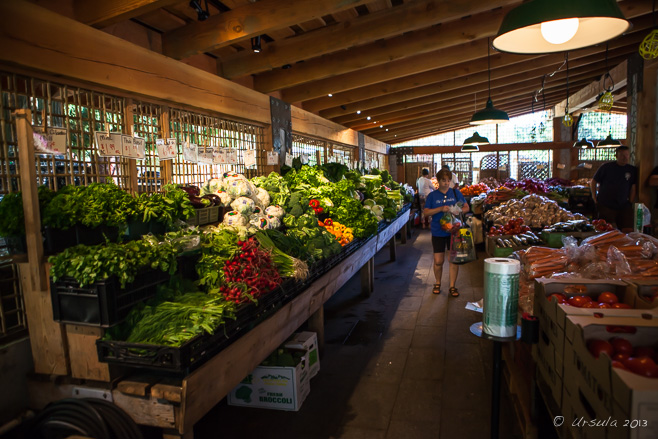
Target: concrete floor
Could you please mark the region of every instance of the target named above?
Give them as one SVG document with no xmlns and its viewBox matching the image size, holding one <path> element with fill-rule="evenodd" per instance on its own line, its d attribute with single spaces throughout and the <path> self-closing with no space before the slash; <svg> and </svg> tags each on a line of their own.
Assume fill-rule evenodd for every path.
<svg viewBox="0 0 658 439">
<path fill-rule="evenodd" d="M 289 412 L 228 406 L 224 400 L 195 426 L 195 439 L 216 438 L 241 439 L 245 438 L 366 439 L 489 438 L 492 343 L 470 334 L 469 326 L 481 320 L 481 314 L 465 309 L 465 303 L 483 298 L 483 253 L 478 261 L 462 266 L 457 285 L 462 295 L 450 299 L 444 291 L 441 295 L 433 295 L 432 253 L 429 230 L 414 229 L 412 239 L 397 247 L 397 262 L 389 262 L 389 251 L 386 247 L 375 258 L 375 292 L 368 298 L 361 297 L 359 275 L 349 281 L 325 306 L 325 348 L 321 355 L 321 371 L 311 382 L 311 392 L 298 412 Z M 503 392 L 501 408 L 501 438 L 519 438 L 516 419 L 512 414 L 507 395 Z M 443 286 L 448 284 L 447 267 L 444 271 Z"/>
</svg>

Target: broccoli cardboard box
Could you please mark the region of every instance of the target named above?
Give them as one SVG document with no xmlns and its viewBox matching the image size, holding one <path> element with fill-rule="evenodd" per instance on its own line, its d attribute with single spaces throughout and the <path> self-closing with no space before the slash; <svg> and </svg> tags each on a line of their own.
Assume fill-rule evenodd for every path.
<svg viewBox="0 0 658 439">
<path fill-rule="evenodd" d="M 601 344 L 595 340 L 609 341 L 614 338 L 621 338 L 627 340 L 633 348 L 644 347 L 658 348 L 658 319 L 649 316 L 637 317 L 619 317 L 567 316 L 564 367 L 564 378 L 565 394 L 571 398 L 570 404 L 574 409 L 574 419 L 565 419 L 565 423 L 574 424 L 580 431 L 580 437 L 587 438 L 631 439 L 646 439 L 658 437 L 658 378 L 653 378 L 613 367 L 610 357 L 602 351 L 596 359 L 590 351 Z"/>
<path fill-rule="evenodd" d="M 306 364 L 309 369 L 309 377 L 312 378 L 319 372 L 320 368 L 317 334 L 313 332 L 304 331 L 306 332 L 295 333 L 289 340 L 285 342 L 284 347 L 294 349 L 300 349 L 306 351 Z"/>
<path fill-rule="evenodd" d="M 306 365 L 306 357 L 303 353 L 299 358 L 297 364 L 293 367 L 259 366 L 229 393 L 227 400 L 229 405 L 272 409 L 290 411 L 298 411 L 310 391 L 310 382 L 309 369 Z"/>
</svg>

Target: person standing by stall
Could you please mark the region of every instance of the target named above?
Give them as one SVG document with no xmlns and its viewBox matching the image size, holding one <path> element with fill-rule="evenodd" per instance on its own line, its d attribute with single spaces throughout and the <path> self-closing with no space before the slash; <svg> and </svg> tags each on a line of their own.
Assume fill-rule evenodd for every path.
<svg viewBox="0 0 658 439">
<path fill-rule="evenodd" d="M 591 194 L 597 210 L 598 216 L 622 231 L 632 229 L 633 225 L 633 205 L 637 192 L 638 169 L 630 163 L 630 152 L 628 147 L 623 145 L 616 148 L 616 161 L 603 164 L 596 172 L 590 184 Z"/>
<path fill-rule="evenodd" d="M 449 249 L 451 236 L 449 232 L 443 230 L 440 222 L 445 213 L 451 210 L 451 206 L 453 206 L 460 202 L 464 203 L 461 212 L 465 213 L 469 211 L 469 207 L 464 197 L 458 189 L 449 187 L 452 181 L 452 174 L 449 170 L 442 169 L 436 175 L 439 187 L 428 195 L 423 213 L 426 216 L 432 216 L 431 227 L 432 241 L 434 261 L 433 269 L 435 277 L 435 282 L 432 292 L 435 294 L 440 294 L 441 288 L 442 268 L 444 263 L 446 247 Z M 459 270 L 459 266 L 455 264 L 449 263 L 449 295 L 456 298 L 459 294 L 458 290 L 455 286 Z"/>
<path fill-rule="evenodd" d="M 652 211 L 653 227 L 653 234 L 655 235 L 658 228 L 658 191 L 654 194 L 655 200 L 654 207 Z M 647 181 L 647 186 L 654 187 L 658 187 L 658 166 L 656 166 L 651 173 Z"/>
<path fill-rule="evenodd" d="M 427 196 L 431 193 L 434 189 L 433 183 L 429 177 L 429 171 L 427 168 L 423 168 L 420 176 L 417 181 L 417 187 L 420 201 L 419 205 L 421 209 L 421 223 L 423 229 L 428 228 L 431 217 L 424 215 L 424 208 Z"/>
</svg>

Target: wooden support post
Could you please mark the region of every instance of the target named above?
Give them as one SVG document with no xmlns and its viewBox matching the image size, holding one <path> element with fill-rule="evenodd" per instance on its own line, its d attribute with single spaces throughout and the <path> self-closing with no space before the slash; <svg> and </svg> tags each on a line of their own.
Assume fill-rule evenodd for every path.
<svg viewBox="0 0 658 439">
<path fill-rule="evenodd" d="M 401 244 L 406 244 L 407 238 L 408 237 L 407 235 L 409 227 L 409 220 L 408 222 L 404 224 L 400 232 L 401 234 Z"/>
<path fill-rule="evenodd" d="M 396 238 L 395 233 L 391 238 L 389 242 L 390 257 L 390 261 L 392 262 L 396 261 Z"/>
<path fill-rule="evenodd" d="M 160 121 L 161 132 L 164 139 L 171 138 L 170 120 L 170 116 L 169 107 L 162 107 L 162 111 Z M 173 160 L 163 160 L 165 161 L 160 161 L 161 173 L 163 184 L 168 184 L 173 183 Z"/>
<path fill-rule="evenodd" d="M 52 375 L 66 375 L 69 371 L 69 367 L 62 325 L 54 322 L 48 280 L 48 268 L 44 262 L 39 203 L 38 199 L 34 144 L 31 123 L 32 119 L 30 110 L 20 109 L 15 112 L 18 150 L 21 167 L 20 175 L 25 222 L 28 262 L 19 265 L 25 310 L 28 323 L 33 360 L 36 373 Z"/>
<path fill-rule="evenodd" d="M 319 166 L 323 164 L 322 159 L 322 153 L 321 155 L 320 150 L 316 150 L 316 162 L 318 166 Z"/>
<path fill-rule="evenodd" d="M 324 343 L 325 339 L 324 334 L 324 306 L 320 306 L 318 310 L 311 315 L 308 321 L 308 326 L 309 330 L 317 334 L 318 348 L 321 356 L 324 351 Z"/>
<path fill-rule="evenodd" d="M 133 136 L 134 124 L 135 105 L 132 99 L 126 99 L 126 104 L 124 110 L 124 134 L 127 135 Z M 136 159 L 127 159 L 127 164 L 129 171 L 129 188 L 132 193 L 136 195 L 139 191 L 137 164 Z"/>
</svg>

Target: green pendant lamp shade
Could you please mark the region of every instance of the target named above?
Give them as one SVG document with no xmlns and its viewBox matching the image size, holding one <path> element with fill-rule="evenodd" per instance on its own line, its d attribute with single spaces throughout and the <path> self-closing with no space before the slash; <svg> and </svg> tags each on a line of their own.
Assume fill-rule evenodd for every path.
<svg viewBox="0 0 658 439">
<path fill-rule="evenodd" d="M 493 46 L 500 51 L 521 54 L 535 54 L 567 51 L 595 45 L 614 38 L 627 31 L 631 25 L 623 15 L 615 0 L 531 0 L 510 11 L 503 20 L 497 36 L 493 39 Z"/>
<path fill-rule="evenodd" d="M 501 110 L 495 108 L 491 99 L 491 77 L 490 54 L 490 41 L 488 37 L 487 42 L 487 49 L 488 53 L 487 57 L 488 65 L 488 99 L 486 103 L 485 108 L 474 113 L 470 121 L 470 125 L 498 124 L 510 121 L 507 113 Z"/>
<path fill-rule="evenodd" d="M 509 118 L 508 114 L 504 111 L 495 108 L 490 97 L 487 101 L 485 108 L 474 113 L 470 121 L 470 125 L 480 125 L 496 123 L 496 124 L 501 123 L 508 122 Z"/>
<path fill-rule="evenodd" d="M 609 148 L 621 146 L 621 142 L 618 140 L 613 139 L 610 134 L 603 140 L 598 142 L 597 147 L 611 147 Z"/>
<path fill-rule="evenodd" d="M 586 149 L 587 148 L 594 148 L 594 144 L 586 139 L 587 138 L 584 138 L 579 141 L 573 144 L 573 147 L 576 148 Z"/>
<path fill-rule="evenodd" d="M 485 145 L 489 144 L 488 138 L 480 136 L 476 131 L 473 135 L 465 140 L 461 149 L 461 152 L 474 152 L 479 151 L 478 145 Z"/>
</svg>

